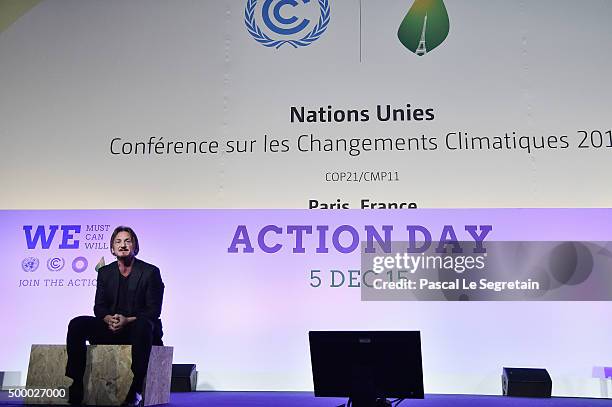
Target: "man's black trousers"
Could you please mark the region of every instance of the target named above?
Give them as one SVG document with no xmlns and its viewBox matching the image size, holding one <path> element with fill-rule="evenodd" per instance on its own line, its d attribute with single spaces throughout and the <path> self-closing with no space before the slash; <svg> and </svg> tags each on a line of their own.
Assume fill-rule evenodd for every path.
<svg viewBox="0 0 612 407">
<path fill-rule="evenodd" d="M 67 340 L 67 357 L 66 376 L 71 378 L 77 383 L 82 383 L 86 364 L 86 340 L 91 344 L 119 344 L 132 345 L 132 363 L 131 367 L 134 377 L 132 385 L 132 390 L 142 393 L 153 341 L 154 324 L 146 318 L 139 318 L 128 324 L 118 332 L 112 332 L 102 318 L 88 316 L 80 316 L 71 320 L 68 327 Z"/>
</svg>

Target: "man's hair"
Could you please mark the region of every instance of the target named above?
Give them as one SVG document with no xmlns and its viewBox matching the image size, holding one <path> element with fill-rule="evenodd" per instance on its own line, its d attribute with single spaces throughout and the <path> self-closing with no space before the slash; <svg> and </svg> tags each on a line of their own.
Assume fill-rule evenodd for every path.
<svg viewBox="0 0 612 407">
<path fill-rule="evenodd" d="M 114 230 L 111 236 L 110 243 L 110 249 L 112 254 L 114 255 L 113 248 L 113 244 L 116 237 L 118 233 L 122 232 L 126 232 L 130 234 L 132 240 L 133 246 L 134 255 L 137 255 L 139 251 L 139 246 L 138 239 L 136 234 L 132 228 L 127 226 L 117 226 Z"/>
</svg>

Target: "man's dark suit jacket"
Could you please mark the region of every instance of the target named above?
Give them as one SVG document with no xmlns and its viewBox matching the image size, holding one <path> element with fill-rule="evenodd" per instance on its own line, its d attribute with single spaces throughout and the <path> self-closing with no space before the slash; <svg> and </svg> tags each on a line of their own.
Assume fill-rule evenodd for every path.
<svg viewBox="0 0 612 407">
<path fill-rule="evenodd" d="M 154 342 L 160 342 L 163 334 L 160 317 L 164 290 L 164 286 L 159 269 L 155 266 L 135 258 L 129 280 L 128 287 L 129 311 L 128 316 L 133 316 L 150 320 L 154 325 Z M 101 318 L 107 315 L 115 315 L 118 303 L 119 281 L 120 274 L 117 260 L 99 269 L 98 273 L 94 309 L 95 316 Z"/>
</svg>

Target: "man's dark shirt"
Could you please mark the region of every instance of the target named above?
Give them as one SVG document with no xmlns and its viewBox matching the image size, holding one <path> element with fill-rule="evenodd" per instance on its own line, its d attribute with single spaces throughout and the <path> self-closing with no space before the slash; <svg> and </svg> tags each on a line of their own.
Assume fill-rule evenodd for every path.
<svg viewBox="0 0 612 407">
<path fill-rule="evenodd" d="M 128 292 L 129 281 L 131 274 L 125 277 L 119 272 L 119 282 L 117 306 L 116 311 L 117 313 L 127 317 L 131 316 L 130 313 L 130 308 Z"/>
</svg>

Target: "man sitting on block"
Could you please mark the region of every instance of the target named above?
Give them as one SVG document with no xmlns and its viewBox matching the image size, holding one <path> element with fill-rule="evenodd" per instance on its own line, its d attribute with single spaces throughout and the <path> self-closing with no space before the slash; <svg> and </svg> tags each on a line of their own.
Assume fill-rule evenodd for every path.
<svg viewBox="0 0 612 407">
<path fill-rule="evenodd" d="M 163 345 L 161 338 L 163 334 L 160 317 L 164 288 L 159 269 L 134 257 L 139 253 L 138 237 L 130 227 L 120 226 L 113 231 L 111 238 L 111 252 L 118 260 L 99 269 L 98 274 L 94 310 L 95 317 L 89 316 L 79 316 L 69 322 L 67 337 L 67 359 L 66 375 L 74 380 L 69 389 L 69 404 L 74 405 L 81 405 L 84 396 L 83 379 L 86 363 L 86 340 L 91 344 L 125 344 L 132 345 L 132 362 L 131 369 L 134 375 L 132 383 L 123 405 L 136 406 L 140 404 L 152 345 Z"/>
</svg>

